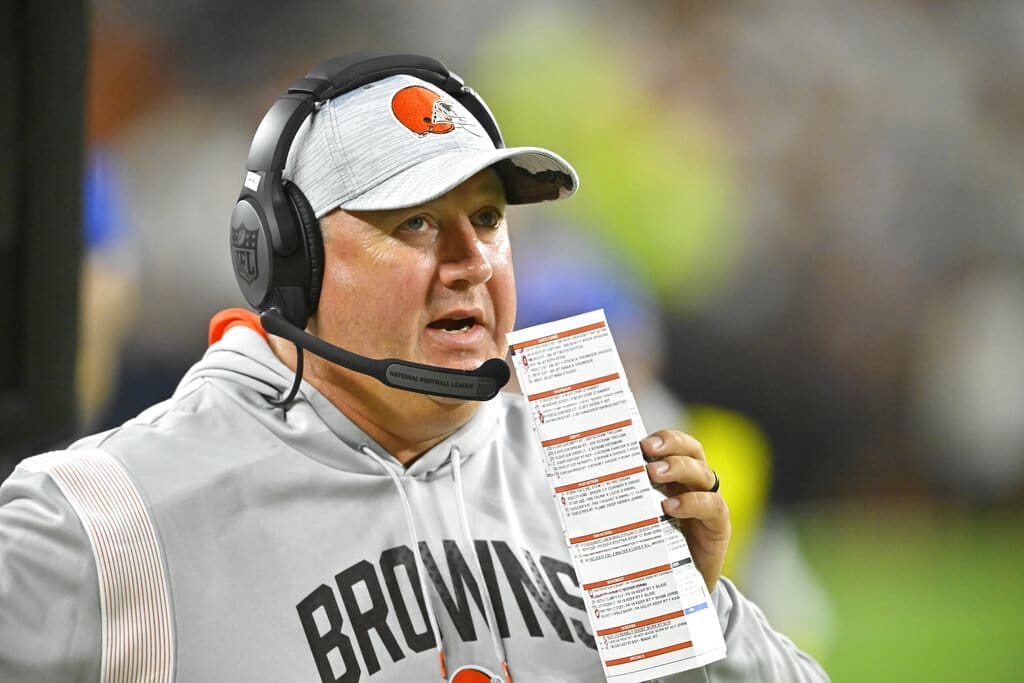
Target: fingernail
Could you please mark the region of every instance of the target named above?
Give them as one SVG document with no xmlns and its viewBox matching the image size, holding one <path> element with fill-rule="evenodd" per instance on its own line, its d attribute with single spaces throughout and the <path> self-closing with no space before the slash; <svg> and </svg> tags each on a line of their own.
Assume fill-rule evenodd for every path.
<svg viewBox="0 0 1024 683">
<path fill-rule="evenodd" d="M 661 448 L 663 444 L 663 439 L 659 436 L 648 436 L 644 440 L 652 449 L 657 450 Z"/>
<path fill-rule="evenodd" d="M 658 461 L 653 463 L 652 464 L 652 468 L 656 474 L 663 474 L 667 472 L 669 468 L 669 463 L 662 461 Z"/>
<path fill-rule="evenodd" d="M 663 505 L 663 509 L 667 512 L 671 512 L 677 509 L 680 505 L 678 500 L 674 498 L 669 498 L 664 501 Z"/>
</svg>

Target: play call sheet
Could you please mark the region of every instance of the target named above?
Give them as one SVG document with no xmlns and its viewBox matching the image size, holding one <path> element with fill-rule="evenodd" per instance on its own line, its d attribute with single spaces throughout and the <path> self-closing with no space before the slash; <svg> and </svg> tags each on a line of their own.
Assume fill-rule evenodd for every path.
<svg viewBox="0 0 1024 683">
<path fill-rule="evenodd" d="M 725 657 L 725 646 L 716 611 L 681 532 L 670 523 L 659 505 L 664 496 L 651 487 L 638 441 L 646 435 L 602 310 L 513 332 L 509 335 L 514 369 L 530 408 L 534 431 L 541 444 L 546 470 L 608 680 L 614 683 L 640 682 L 697 667 Z"/>
</svg>

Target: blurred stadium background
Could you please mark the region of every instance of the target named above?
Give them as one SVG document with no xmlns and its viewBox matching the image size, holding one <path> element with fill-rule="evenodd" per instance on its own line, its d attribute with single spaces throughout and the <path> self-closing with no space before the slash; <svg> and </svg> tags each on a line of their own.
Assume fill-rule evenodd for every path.
<svg viewBox="0 0 1024 683">
<path fill-rule="evenodd" d="M 509 144 L 546 144 L 575 163 L 583 181 L 578 197 L 561 205 L 513 212 L 513 246 L 517 253 L 564 255 L 581 291 L 614 281 L 605 304 L 622 352 L 638 361 L 634 383 L 654 377 L 685 424 L 702 425 L 714 444 L 714 425 L 734 425 L 759 455 L 722 480 L 740 494 L 744 563 L 734 567 L 774 620 L 823 662 L 835 681 L 1019 681 L 1024 541 L 1024 4 L 1015 0 L 856 0 L 504 2 L 500 0 L 397 1 L 94 0 L 88 7 L 84 243 L 76 392 L 80 433 L 115 424 L 169 394 L 181 373 L 204 349 L 207 318 L 220 308 L 241 304 L 228 260 L 226 229 L 253 130 L 272 100 L 316 61 L 354 49 L 383 49 L 427 53 L 443 60 L 489 101 Z M 530 297 L 573 291 L 554 261 L 518 274 Z M 524 316 L 552 313 L 526 297 Z M 593 300 L 560 298 L 570 308 Z M 26 453 L 11 452 L 1 472 Z"/>
</svg>

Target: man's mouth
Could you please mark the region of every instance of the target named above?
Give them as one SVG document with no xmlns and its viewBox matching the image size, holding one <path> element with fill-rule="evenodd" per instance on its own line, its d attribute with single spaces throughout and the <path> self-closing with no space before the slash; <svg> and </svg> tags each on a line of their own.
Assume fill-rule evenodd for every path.
<svg viewBox="0 0 1024 683">
<path fill-rule="evenodd" d="M 435 321 L 429 324 L 429 328 L 440 330 L 452 334 L 456 334 L 466 332 L 476 324 L 475 318 L 470 317 L 465 318 L 446 318 Z"/>
</svg>

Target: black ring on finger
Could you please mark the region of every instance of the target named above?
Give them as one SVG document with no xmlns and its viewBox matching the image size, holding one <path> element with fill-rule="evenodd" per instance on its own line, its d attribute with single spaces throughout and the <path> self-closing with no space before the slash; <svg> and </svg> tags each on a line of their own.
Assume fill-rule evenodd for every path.
<svg viewBox="0 0 1024 683">
<path fill-rule="evenodd" d="M 720 479 L 715 470 L 711 469 L 712 473 L 714 476 L 714 483 L 708 491 L 714 493 L 719 491 L 720 485 Z"/>
</svg>

